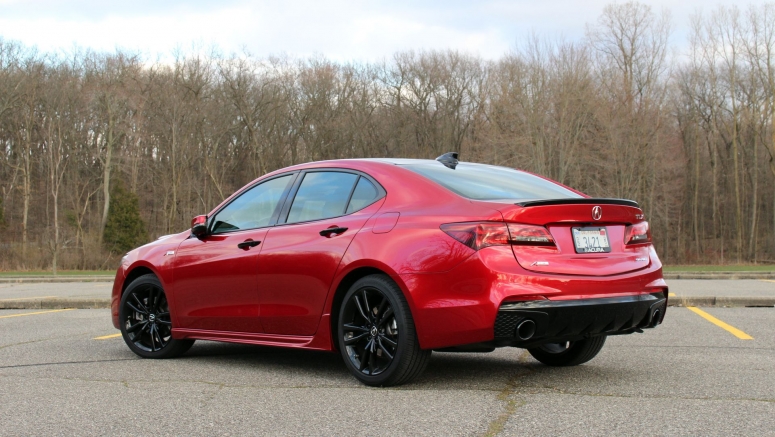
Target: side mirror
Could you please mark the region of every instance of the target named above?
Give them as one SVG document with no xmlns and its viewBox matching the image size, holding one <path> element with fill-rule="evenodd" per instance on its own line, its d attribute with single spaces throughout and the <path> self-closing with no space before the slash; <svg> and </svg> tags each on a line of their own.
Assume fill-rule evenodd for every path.
<svg viewBox="0 0 775 437">
<path fill-rule="evenodd" d="M 201 215 L 193 218 L 191 224 L 191 231 L 194 236 L 198 238 L 202 238 L 202 237 L 206 236 L 207 232 L 207 215 Z"/>
</svg>

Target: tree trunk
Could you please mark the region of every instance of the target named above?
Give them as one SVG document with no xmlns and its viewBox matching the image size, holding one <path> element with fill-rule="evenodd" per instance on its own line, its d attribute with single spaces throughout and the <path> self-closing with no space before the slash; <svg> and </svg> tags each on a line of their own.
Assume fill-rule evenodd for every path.
<svg viewBox="0 0 775 437">
<path fill-rule="evenodd" d="M 695 169 L 694 180 L 695 178 L 694 188 L 693 217 L 692 216 L 696 256 L 701 257 L 700 237 L 699 230 L 699 215 L 698 211 L 699 209 L 700 175 L 700 139 L 695 137 Z"/>
<path fill-rule="evenodd" d="M 758 168 L 757 151 L 758 133 L 754 131 L 753 158 L 752 183 L 752 190 L 751 197 L 752 201 L 751 212 L 751 220 L 748 249 L 748 259 L 755 261 L 756 255 L 755 250 L 758 204 Z"/>
<path fill-rule="evenodd" d="M 100 226 L 100 230 L 98 240 L 101 246 L 103 239 L 103 235 L 107 221 L 110 203 L 110 180 L 112 164 L 113 138 L 114 138 L 113 125 L 113 120 L 111 115 L 109 115 L 109 121 L 106 146 L 106 154 L 103 169 L 103 196 L 104 200 L 103 211 Z"/>
<path fill-rule="evenodd" d="M 737 109 L 736 100 L 734 96 L 734 73 L 732 79 L 733 86 L 732 87 L 732 142 L 733 164 L 735 195 L 735 218 L 736 240 L 736 245 L 737 263 L 741 261 L 743 235 L 742 234 L 742 210 L 740 188 L 739 163 L 739 155 L 737 124 Z"/>
</svg>

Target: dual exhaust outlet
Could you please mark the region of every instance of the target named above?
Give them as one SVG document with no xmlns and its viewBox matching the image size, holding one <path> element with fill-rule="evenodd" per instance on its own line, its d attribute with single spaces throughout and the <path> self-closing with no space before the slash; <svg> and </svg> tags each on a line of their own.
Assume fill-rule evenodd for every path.
<svg viewBox="0 0 775 437">
<path fill-rule="evenodd" d="M 535 321 L 531 319 L 525 319 L 519 322 L 516 328 L 516 335 L 520 340 L 525 341 L 530 340 L 536 333 L 536 329 L 537 329 Z M 661 316 L 661 310 L 658 308 L 652 311 L 649 325 L 652 329 L 659 325 Z"/>
<path fill-rule="evenodd" d="M 659 325 L 661 316 L 661 312 L 659 308 L 658 308 L 653 311 L 651 318 L 650 327 L 653 328 L 657 327 Z"/>
<path fill-rule="evenodd" d="M 535 335 L 536 331 L 536 324 L 533 320 L 529 319 L 525 319 L 518 324 L 516 328 L 516 334 L 519 339 L 525 341 L 531 339 Z"/>
</svg>

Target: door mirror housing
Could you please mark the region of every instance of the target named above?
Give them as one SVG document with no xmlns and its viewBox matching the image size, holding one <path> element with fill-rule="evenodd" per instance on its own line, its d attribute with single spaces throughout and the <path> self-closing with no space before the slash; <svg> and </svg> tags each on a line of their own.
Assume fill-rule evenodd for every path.
<svg viewBox="0 0 775 437">
<path fill-rule="evenodd" d="M 202 238 L 207 235 L 207 215 L 201 215 L 193 218 L 191 224 L 191 234 L 198 238 Z"/>
</svg>

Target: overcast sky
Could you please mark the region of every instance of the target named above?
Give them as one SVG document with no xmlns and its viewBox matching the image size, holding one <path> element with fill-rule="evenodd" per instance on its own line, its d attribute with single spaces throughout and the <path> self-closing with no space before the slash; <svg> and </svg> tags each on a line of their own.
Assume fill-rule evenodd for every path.
<svg viewBox="0 0 775 437">
<path fill-rule="evenodd" d="M 319 54 L 338 61 L 370 61 L 389 57 L 396 51 L 430 49 L 455 49 L 493 60 L 514 47 L 517 41 L 532 32 L 547 36 L 575 40 L 583 37 L 586 23 L 594 23 L 608 0 L 542 0 L 416 1 L 264 0 L 125 0 L 121 1 L 103 0 L 0 0 L 0 37 L 33 45 L 44 51 L 70 50 L 75 46 L 105 51 L 121 48 L 139 52 L 150 58 L 169 54 L 176 48 L 187 51 L 194 47 L 216 46 L 226 53 L 246 51 L 260 57 L 285 53 L 297 57 Z M 670 10 L 674 26 L 673 43 L 679 46 L 685 45 L 689 16 L 698 9 L 709 11 L 719 4 L 744 6 L 764 1 L 645 0 L 658 14 L 664 7 Z"/>
</svg>

